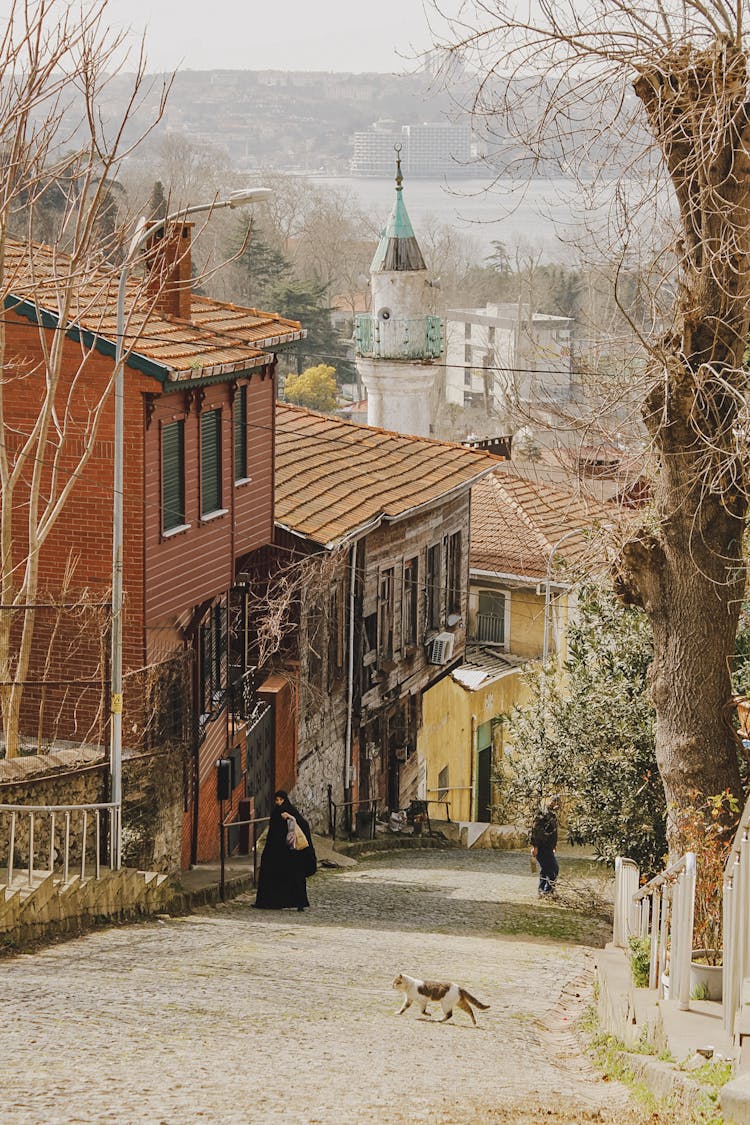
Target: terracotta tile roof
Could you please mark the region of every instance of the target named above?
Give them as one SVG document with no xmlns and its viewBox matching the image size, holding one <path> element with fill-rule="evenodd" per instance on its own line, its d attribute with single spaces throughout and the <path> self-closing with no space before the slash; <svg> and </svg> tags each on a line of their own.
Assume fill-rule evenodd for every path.
<svg viewBox="0 0 750 1125">
<path fill-rule="evenodd" d="M 617 505 L 596 501 L 579 493 L 515 475 L 506 467 L 476 483 L 472 491 L 470 564 L 473 569 L 538 579 L 545 578 L 551 557 L 553 557 L 553 573 L 560 573 L 571 567 L 580 568 L 603 564 L 602 535 L 597 530 L 603 524 L 616 524 L 620 514 Z"/>
<path fill-rule="evenodd" d="M 139 279 L 130 278 L 127 285 L 125 347 L 132 350 L 132 357 L 142 357 L 162 370 L 152 372 L 168 382 L 213 377 L 266 364 L 272 358 L 267 351 L 305 336 L 300 323 L 275 314 L 236 306 L 192 294 L 190 321 L 152 310 Z M 58 318 L 62 288 L 57 279 L 71 271 L 71 259 L 48 246 L 34 244 L 31 255 L 26 244 L 9 241 L 6 256 L 4 287 L 6 308 L 24 301 Z M 81 274 L 75 293 L 75 304 L 68 312 L 67 323 L 112 344 L 116 335 L 116 310 L 119 275 L 116 267 Z"/>
<path fill-rule="evenodd" d="M 498 465 L 498 459 L 486 453 L 470 450 L 458 445 L 391 432 L 284 404 L 276 404 L 275 516 L 277 524 L 329 547 L 357 534 L 368 526 L 399 519 L 421 506 L 432 504 L 457 489 L 465 488 Z"/>
</svg>

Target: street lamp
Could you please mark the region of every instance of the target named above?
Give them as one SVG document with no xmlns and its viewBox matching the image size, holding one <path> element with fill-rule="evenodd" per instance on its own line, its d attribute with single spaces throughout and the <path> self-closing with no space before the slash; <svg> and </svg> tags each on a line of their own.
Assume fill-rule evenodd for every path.
<svg viewBox="0 0 750 1125">
<path fill-rule="evenodd" d="M 111 826 L 111 867 L 119 869 L 121 863 L 122 773 L 122 714 L 123 692 L 122 660 L 123 560 L 124 367 L 125 297 L 130 270 L 142 246 L 160 230 L 174 222 L 183 221 L 189 216 L 225 208 L 230 209 L 271 198 L 273 190 L 263 187 L 234 190 L 226 198 L 184 208 L 147 225 L 145 218 L 140 218 L 120 272 L 117 308 L 114 394 L 115 406 L 114 429 L 114 485 L 113 518 L 112 586 L 110 748 L 111 802 L 116 809 Z"/>
</svg>

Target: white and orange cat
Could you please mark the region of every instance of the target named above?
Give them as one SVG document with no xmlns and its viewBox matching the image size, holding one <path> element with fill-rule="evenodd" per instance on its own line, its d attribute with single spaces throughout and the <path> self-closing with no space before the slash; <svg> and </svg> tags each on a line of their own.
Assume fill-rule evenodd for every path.
<svg viewBox="0 0 750 1125">
<path fill-rule="evenodd" d="M 404 1000 L 401 1008 L 397 1014 L 401 1014 L 414 1003 L 423 1015 L 428 1015 L 427 1006 L 431 1001 L 440 1002 L 444 1014 L 441 1023 L 452 1018 L 454 1008 L 457 1007 L 467 1013 L 476 1027 L 476 1021 L 472 1006 L 480 1010 L 487 1010 L 490 1006 L 479 1001 L 464 989 L 453 983 L 444 983 L 432 981 L 426 981 L 401 973 L 393 980 L 393 988 L 404 993 Z"/>
</svg>

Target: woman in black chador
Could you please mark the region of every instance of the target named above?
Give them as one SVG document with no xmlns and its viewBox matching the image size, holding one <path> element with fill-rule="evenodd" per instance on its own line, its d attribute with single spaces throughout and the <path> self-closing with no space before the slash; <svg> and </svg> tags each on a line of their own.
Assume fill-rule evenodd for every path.
<svg viewBox="0 0 750 1125">
<path fill-rule="evenodd" d="M 286 792 L 280 789 L 275 794 L 266 841 L 261 859 L 255 907 L 265 909 L 278 909 L 294 907 L 301 911 L 309 906 L 305 879 L 316 870 L 316 861 L 309 824 L 299 811 L 291 803 Z M 290 846 L 288 842 L 291 816 L 307 838 L 308 846 L 300 850 Z"/>
</svg>

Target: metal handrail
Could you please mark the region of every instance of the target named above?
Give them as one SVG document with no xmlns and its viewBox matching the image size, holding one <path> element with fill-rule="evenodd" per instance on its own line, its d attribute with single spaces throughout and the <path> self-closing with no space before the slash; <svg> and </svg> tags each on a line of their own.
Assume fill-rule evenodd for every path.
<svg viewBox="0 0 750 1125">
<path fill-rule="evenodd" d="M 364 806 L 370 817 L 370 840 L 375 839 L 375 829 L 379 802 L 378 798 L 361 799 L 337 802 L 332 799 L 333 787 L 329 783 L 328 790 L 329 835 L 335 842 L 337 829 L 338 809 L 349 810 L 346 819 L 345 829 L 350 839 L 353 839 L 353 819 L 351 811 L 354 806 Z"/>
<path fill-rule="evenodd" d="M 257 824 L 265 824 L 270 821 L 270 817 L 261 817 L 244 820 L 225 821 L 220 823 L 221 844 L 220 853 L 220 884 L 219 888 L 221 902 L 225 901 L 225 889 L 226 883 L 225 874 L 226 852 L 226 829 L 252 826 L 252 845 L 251 850 L 253 858 L 253 887 L 257 886 L 257 845 L 258 841 Z"/>
<path fill-rule="evenodd" d="M 56 822 L 58 814 L 64 814 L 64 829 L 61 835 L 63 882 L 69 882 L 71 859 L 71 816 L 79 813 L 82 818 L 80 879 L 85 880 L 87 876 L 87 851 L 89 827 L 89 813 L 94 813 L 94 878 L 98 880 L 101 876 L 101 813 L 109 813 L 110 825 L 109 840 L 119 842 L 121 835 L 121 810 L 119 804 L 110 802 L 75 805 L 24 805 L 0 804 L 0 814 L 9 813 L 11 818 L 7 865 L 7 882 L 10 887 L 15 876 L 15 857 L 18 821 L 24 817 L 28 817 L 28 859 L 25 865 L 27 873 L 27 886 L 32 887 L 35 875 L 50 875 L 54 869 L 57 847 Z M 47 818 L 49 838 L 45 867 L 36 864 L 38 817 Z"/>
<path fill-rule="evenodd" d="M 690 1005 L 690 968 L 694 912 L 696 875 L 696 853 L 688 852 L 651 880 L 633 895 L 633 904 L 640 904 L 640 935 L 650 940 L 650 956 L 649 987 L 656 990 L 662 986 L 668 955 L 670 966 L 670 995 L 677 1000 L 681 1009 L 688 1010 Z"/>
<path fill-rule="evenodd" d="M 451 801 L 438 798 L 434 799 L 430 798 L 425 803 L 430 804 L 441 805 L 445 807 L 446 819 L 447 823 L 452 823 L 450 813 L 451 805 Z M 465 788 L 471 789 L 471 787 L 462 787 Z"/>
</svg>

